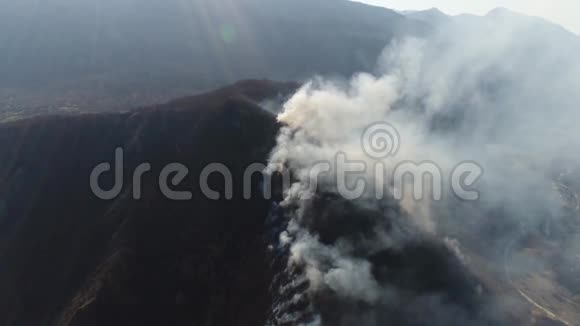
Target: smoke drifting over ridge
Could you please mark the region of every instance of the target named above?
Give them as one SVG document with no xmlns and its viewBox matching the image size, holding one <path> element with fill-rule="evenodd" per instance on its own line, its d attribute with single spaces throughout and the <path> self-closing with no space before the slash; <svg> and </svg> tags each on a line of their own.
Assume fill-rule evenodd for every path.
<svg viewBox="0 0 580 326">
<path fill-rule="evenodd" d="M 349 81 L 332 81 L 316 79 L 305 85 L 287 102 L 278 118 L 284 125 L 270 160 L 270 171 L 289 169 L 297 180 L 286 193 L 282 205 L 288 225 L 276 245 L 289 253 L 282 258 L 278 292 L 281 298 L 270 322 L 278 325 L 290 320 L 302 324 L 343 325 L 382 325 L 386 323 L 405 325 L 525 324 L 530 322 L 515 315 L 521 307 L 502 294 L 494 293 L 482 282 L 462 250 L 468 251 L 490 263 L 489 272 L 500 283 L 510 283 L 503 270 L 517 276 L 531 271 L 529 266 L 550 266 L 546 257 L 519 256 L 506 262 L 514 246 L 537 234 L 550 238 L 559 246 L 563 259 L 574 259 L 580 240 L 570 225 L 578 221 L 577 212 L 563 204 L 561 193 L 553 189 L 564 183 L 568 190 L 574 187 L 561 178 L 576 172 L 580 158 L 572 151 L 580 146 L 580 135 L 576 130 L 580 84 L 580 40 L 542 21 L 505 12 L 495 12 L 484 18 L 457 18 L 443 25 L 427 39 L 409 39 L 396 42 L 386 49 L 375 72 L 358 74 Z M 386 176 L 401 162 L 435 162 L 445 177 L 449 175 L 457 163 L 468 160 L 476 162 L 486 171 L 476 187 L 482 196 L 476 202 L 463 202 L 452 195 L 448 184 L 442 201 L 394 199 L 393 179 L 380 180 L 386 197 L 378 201 L 369 187 L 360 199 L 347 201 L 337 193 L 336 171 L 322 175 L 316 193 L 311 193 L 312 172 L 320 161 L 334 162 L 338 152 L 345 153 L 350 161 L 365 162 L 370 168 L 378 162 L 361 149 L 361 137 L 368 126 L 381 121 L 394 125 L 400 134 L 400 148 L 396 154 L 381 161 Z M 377 183 L 375 171 L 371 168 L 363 177 L 373 185 Z M 348 176 L 346 184 L 354 186 L 360 176 Z M 566 324 L 565 318 L 553 318 Z"/>
</svg>

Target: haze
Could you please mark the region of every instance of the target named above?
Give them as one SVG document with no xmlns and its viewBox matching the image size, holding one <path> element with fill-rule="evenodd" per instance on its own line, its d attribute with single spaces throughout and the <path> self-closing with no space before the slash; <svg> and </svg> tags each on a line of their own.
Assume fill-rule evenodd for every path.
<svg viewBox="0 0 580 326">
<path fill-rule="evenodd" d="M 580 35 L 580 20 L 578 20 L 578 13 L 580 13 L 580 2 L 576 0 L 554 0 L 550 1 L 544 0 L 474 0 L 470 1 L 454 0 L 358 0 L 361 2 L 382 6 L 397 10 L 423 10 L 433 8 L 437 8 L 448 14 L 454 15 L 466 13 L 482 15 L 497 7 L 504 7 L 524 14 L 541 17 L 561 25 L 570 31 Z"/>
</svg>

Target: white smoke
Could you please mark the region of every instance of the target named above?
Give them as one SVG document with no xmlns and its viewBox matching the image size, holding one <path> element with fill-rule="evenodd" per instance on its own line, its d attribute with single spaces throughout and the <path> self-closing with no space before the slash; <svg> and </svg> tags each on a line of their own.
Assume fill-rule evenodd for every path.
<svg viewBox="0 0 580 326">
<path fill-rule="evenodd" d="M 380 159 L 387 171 L 401 162 L 435 162 L 447 176 L 458 161 L 474 160 L 486 171 L 479 186 L 482 197 L 477 203 L 459 203 L 449 191 L 440 202 L 410 200 L 408 195 L 398 203 L 410 218 L 396 217 L 394 231 L 388 234 L 377 231 L 363 247 L 372 252 L 399 246 L 415 233 L 402 231 L 416 226 L 426 232 L 439 235 L 463 262 L 468 263 L 457 240 L 449 241 L 445 234 L 454 232 L 482 243 L 492 243 L 487 254 L 493 257 L 505 239 L 487 239 L 477 226 L 487 225 L 491 211 L 498 209 L 523 232 L 562 214 L 559 195 L 552 190 L 554 160 L 562 159 L 576 167 L 580 161 L 575 151 L 580 146 L 580 134 L 577 130 L 580 98 L 580 41 L 555 27 L 531 18 L 503 14 L 477 19 L 452 21 L 426 40 L 410 39 L 397 42 L 387 48 L 381 58 L 376 72 L 358 74 L 347 82 L 316 79 L 303 86 L 286 104 L 277 119 L 284 124 L 270 162 L 270 170 L 290 169 L 297 181 L 286 194 L 285 204 L 291 211 L 292 220 L 284 240 L 291 243 L 290 265 L 304 265 L 313 291 L 329 289 L 342 296 L 368 303 L 384 300 L 393 295 L 372 276 L 370 263 L 353 255 L 353 239 L 342 239 L 334 246 L 325 245 L 313 234 L 302 226 L 312 193 L 312 171 L 319 162 L 333 162 L 338 152 L 346 153 L 349 160 L 374 165 L 378 160 L 367 155 L 361 145 L 361 135 L 369 125 L 383 121 L 395 126 L 400 134 L 401 144 L 396 156 Z M 336 171 L 329 171 L 319 182 L 326 192 L 336 190 Z M 386 194 L 394 193 L 392 178 L 380 182 Z M 366 172 L 364 179 L 375 181 L 376 173 Z M 368 188 L 363 197 L 372 197 Z M 519 236 L 511 232 L 504 237 Z M 354 185 L 355 179 L 346 182 Z"/>
</svg>

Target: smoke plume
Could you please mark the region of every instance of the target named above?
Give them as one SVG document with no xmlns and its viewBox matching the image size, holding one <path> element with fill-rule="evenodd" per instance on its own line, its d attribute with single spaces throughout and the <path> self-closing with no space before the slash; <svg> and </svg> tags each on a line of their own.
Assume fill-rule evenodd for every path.
<svg viewBox="0 0 580 326">
<path fill-rule="evenodd" d="M 376 71 L 357 74 L 349 80 L 326 80 L 316 78 L 307 83 L 285 103 L 278 119 L 283 125 L 270 161 L 269 171 L 291 171 L 294 183 L 285 192 L 280 215 L 287 225 L 275 247 L 282 251 L 278 293 L 281 298 L 271 320 L 272 325 L 292 321 L 301 324 L 341 325 L 475 325 L 529 323 L 516 314 L 522 306 L 505 291 L 494 291 L 493 286 L 510 288 L 510 279 L 531 270 L 529 266 L 550 266 L 546 258 L 511 254 L 526 240 L 534 236 L 549 238 L 560 246 L 562 259 L 570 259 L 580 240 L 567 226 L 570 219 L 578 219 L 572 203 L 563 203 L 562 188 L 573 193 L 574 185 L 563 179 L 575 173 L 580 158 L 574 151 L 580 144 L 580 135 L 577 130 L 580 77 L 580 41 L 577 37 L 538 19 L 502 12 L 495 12 L 485 17 L 457 18 L 443 24 L 428 38 L 399 40 L 388 46 L 379 60 Z M 407 182 L 399 185 L 391 172 L 405 162 L 432 162 L 444 178 L 441 198 L 433 199 L 435 179 L 424 187 L 425 196 L 419 200 L 411 197 Z M 453 191 L 449 177 L 460 162 L 474 162 L 484 173 L 473 186 L 479 194 L 478 200 L 461 200 Z M 396 138 L 377 140 L 384 148 L 395 145 L 397 150 L 386 157 L 373 156 L 365 149 L 363 135 L 375 123 L 387 123 L 397 131 Z M 321 162 L 336 162 L 337 154 L 370 168 L 355 174 L 347 174 L 342 186 L 336 167 L 321 172 Z M 339 190 L 343 185 L 352 190 L 362 179 L 367 186 L 357 198 L 344 198 Z M 482 260 L 490 267 L 484 271 L 480 269 Z"/>
</svg>

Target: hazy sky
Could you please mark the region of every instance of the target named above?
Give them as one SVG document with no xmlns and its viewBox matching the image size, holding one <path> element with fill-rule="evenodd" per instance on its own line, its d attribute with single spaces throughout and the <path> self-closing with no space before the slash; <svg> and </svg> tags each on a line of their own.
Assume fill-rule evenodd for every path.
<svg viewBox="0 0 580 326">
<path fill-rule="evenodd" d="M 376 5 L 380 5 L 398 10 L 404 10 L 411 9 L 415 10 L 424 9 L 429 9 L 435 7 L 448 14 L 454 14 L 469 13 L 482 15 L 497 7 L 504 7 L 525 14 L 542 17 L 559 24 L 572 31 L 580 35 L 580 0 L 358 0 L 358 1 Z"/>
</svg>

